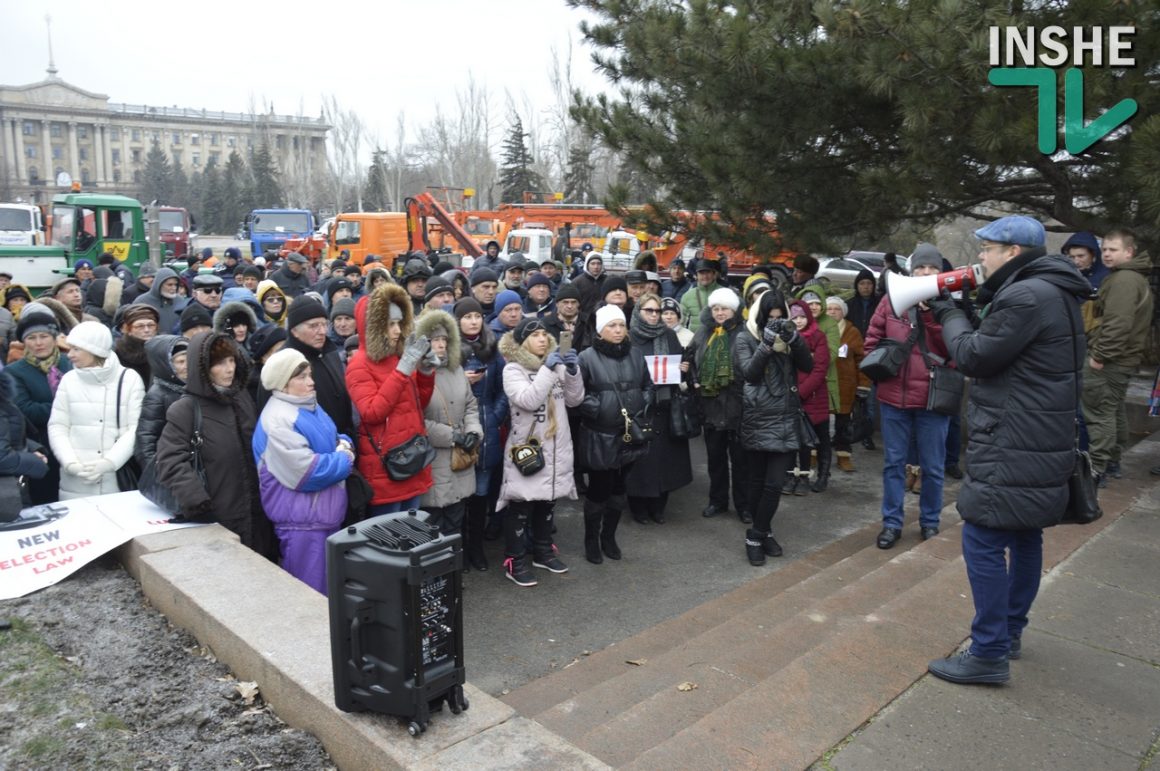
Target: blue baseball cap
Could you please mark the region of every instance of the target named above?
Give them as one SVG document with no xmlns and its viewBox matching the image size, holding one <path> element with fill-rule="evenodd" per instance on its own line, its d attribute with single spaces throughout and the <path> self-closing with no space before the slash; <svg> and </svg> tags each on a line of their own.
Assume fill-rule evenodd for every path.
<svg viewBox="0 0 1160 771">
<path fill-rule="evenodd" d="M 973 233 L 977 238 L 998 243 L 1032 247 L 1041 247 L 1045 245 L 1045 231 L 1042 223 L 1031 217 L 1023 215 L 1014 215 L 1001 218 L 978 229 Z"/>
</svg>

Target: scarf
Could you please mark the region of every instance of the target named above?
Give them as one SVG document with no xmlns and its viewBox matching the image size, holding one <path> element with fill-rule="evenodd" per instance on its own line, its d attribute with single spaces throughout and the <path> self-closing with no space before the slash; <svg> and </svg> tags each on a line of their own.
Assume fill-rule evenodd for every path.
<svg viewBox="0 0 1160 771">
<path fill-rule="evenodd" d="M 26 347 L 23 359 L 29 364 L 46 375 L 47 380 L 51 393 L 55 395 L 57 388 L 64 373 L 59 369 L 60 349 L 54 346 L 52 354 L 44 359 L 38 359 Z"/>
<path fill-rule="evenodd" d="M 461 363 L 465 365 L 472 356 L 478 358 L 483 364 L 488 364 L 495 359 L 497 352 L 497 341 L 494 332 L 484 324 L 479 334 L 473 337 L 461 336 Z"/>
<path fill-rule="evenodd" d="M 633 311 L 632 323 L 629 332 L 629 336 L 633 345 L 645 348 L 652 347 L 652 355 L 665 355 L 669 354 L 668 343 L 668 335 L 663 333 L 670 331 L 668 326 L 661 321 L 654 323 L 648 322 L 643 319 L 638 308 Z"/>
<path fill-rule="evenodd" d="M 733 382 L 733 370 L 728 333 L 723 326 L 718 325 L 711 334 L 707 342 L 705 352 L 699 369 L 702 394 L 707 397 L 714 397 L 727 388 Z"/>
<path fill-rule="evenodd" d="M 998 291 L 1015 272 L 1024 267 L 1035 259 L 1047 253 L 1043 247 L 1036 247 L 1025 250 L 999 268 L 989 277 L 979 289 L 976 296 L 977 303 L 982 306 L 988 305 Z"/>
</svg>

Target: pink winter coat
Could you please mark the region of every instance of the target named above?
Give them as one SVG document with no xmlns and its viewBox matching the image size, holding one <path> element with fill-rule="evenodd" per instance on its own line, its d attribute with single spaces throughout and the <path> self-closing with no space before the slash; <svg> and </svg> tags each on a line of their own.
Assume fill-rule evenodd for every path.
<svg viewBox="0 0 1160 771">
<path fill-rule="evenodd" d="M 512 333 L 508 331 L 500 340 L 499 351 L 507 363 L 503 371 L 503 385 L 509 402 L 511 426 L 503 455 L 503 479 L 496 507 L 499 511 L 512 501 L 552 501 L 565 497 L 577 499 L 573 470 L 573 445 L 566 408 L 578 406 L 584 399 L 584 385 L 579 369 L 575 375 L 567 374 L 564 366 L 560 365 L 553 371 L 544 366 L 541 359 L 532 355 L 527 349 L 516 343 Z M 526 442 L 530 434 L 540 440 L 546 461 L 545 469 L 526 477 L 516 469 L 510 454 L 511 446 Z M 554 413 L 555 433 L 552 438 L 543 438 L 550 424 L 548 409 Z M 557 343 L 550 338 L 548 353 L 556 349 Z"/>
<path fill-rule="evenodd" d="M 929 371 L 916 342 L 896 377 L 880 382 L 877 390 L 879 401 L 900 409 L 926 409 L 929 390 Z M 888 298 L 878 304 L 868 328 L 864 351 L 867 356 L 874 350 L 880 340 L 887 337 L 904 342 L 910 333 L 910 321 L 895 316 Z M 918 318 L 924 328 L 925 342 L 928 351 L 945 359 L 950 358 L 942 336 L 941 325 L 936 322 L 931 312 L 919 310 Z"/>
<path fill-rule="evenodd" d="M 797 372 L 799 395 L 803 408 L 812 424 L 828 421 L 829 403 L 827 383 L 827 375 L 829 368 L 830 356 L 827 338 L 813 317 L 807 304 L 803 301 L 798 300 L 791 303 L 791 307 L 798 306 L 804 310 L 809 321 L 807 325 L 801 332 L 813 358 L 813 366 L 810 372 Z"/>
</svg>

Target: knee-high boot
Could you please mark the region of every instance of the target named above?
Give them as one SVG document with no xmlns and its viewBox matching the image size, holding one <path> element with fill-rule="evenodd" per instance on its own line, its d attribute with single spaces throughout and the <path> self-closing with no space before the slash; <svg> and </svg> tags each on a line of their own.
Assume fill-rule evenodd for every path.
<svg viewBox="0 0 1160 771">
<path fill-rule="evenodd" d="M 622 555 L 621 551 L 615 540 L 615 536 L 622 512 L 626 504 L 626 496 L 611 496 L 605 506 L 603 514 L 602 529 L 600 537 L 600 543 L 604 554 L 609 558 L 615 560 L 621 559 Z"/>
<path fill-rule="evenodd" d="M 817 476 L 811 488 L 812 492 L 819 493 L 824 492 L 827 488 L 831 470 L 833 453 L 831 448 L 827 447 L 823 450 L 819 450 L 818 464 L 817 469 Z"/>
<path fill-rule="evenodd" d="M 604 505 L 585 497 L 584 504 L 584 534 L 585 556 L 588 561 L 594 564 L 601 564 L 603 559 L 600 542 Z"/>
</svg>

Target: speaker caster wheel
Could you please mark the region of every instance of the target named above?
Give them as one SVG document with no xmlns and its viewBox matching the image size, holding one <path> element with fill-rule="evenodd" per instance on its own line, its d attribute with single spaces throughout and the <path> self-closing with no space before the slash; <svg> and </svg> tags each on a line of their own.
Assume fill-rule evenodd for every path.
<svg viewBox="0 0 1160 771">
<path fill-rule="evenodd" d="M 413 721 L 408 724 L 407 730 L 412 737 L 417 737 L 423 731 L 423 727 L 418 723 Z"/>
</svg>

